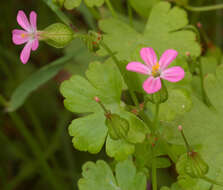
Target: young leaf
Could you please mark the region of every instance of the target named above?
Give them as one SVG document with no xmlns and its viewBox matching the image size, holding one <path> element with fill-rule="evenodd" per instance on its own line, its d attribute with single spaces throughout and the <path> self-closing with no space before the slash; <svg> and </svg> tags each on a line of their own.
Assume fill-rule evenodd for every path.
<svg viewBox="0 0 223 190">
<path fill-rule="evenodd" d="M 14 111 L 20 107 L 21 106 L 22 106 L 25 101 L 31 93 L 32 92 L 52 78 L 56 75 L 73 56 L 74 55 L 67 55 L 45 66 L 38 71 L 33 74 L 26 79 L 23 83 L 19 85 L 13 93 L 10 100 L 9 105 L 7 110 L 10 112 Z"/>
<path fill-rule="evenodd" d="M 74 8 L 79 6 L 80 5 L 82 0 L 65 0 L 64 5 L 66 9 L 70 10 L 74 9 Z"/>
<path fill-rule="evenodd" d="M 123 83 L 122 78 L 117 68 L 114 64 L 102 64 L 98 62 L 94 62 L 89 65 L 89 68 L 86 73 L 87 79 L 76 75 L 70 78 L 70 80 L 64 82 L 61 86 L 61 92 L 65 98 L 64 103 L 65 107 L 72 112 L 81 113 L 92 113 L 94 114 L 74 120 L 69 127 L 69 134 L 74 137 L 73 140 L 74 147 L 80 150 L 87 151 L 91 153 L 98 153 L 101 149 L 104 143 L 108 133 L 108 126 L 106 126 L 105 118 L 103 111 L 99 105 L 93 98 L 97 96 L 105 106 L 112 114 L 116 114 L 128 122 L 129 126 L 128 132 L 125 139 L 113 140 L 108 136 L 106 144 L 106 151 L 108 155 L 116 158 L 117 159 L 125 159 L 130 154 L 134 153 L 134 145 L 131 143 L 139 143 L 143 141 L 147 130 L 145 124 L 133 114 L 123 110 L 121 106 L 121 99 L 122 85 Z"/>
<path fill-rule="evenodd" d="M 84 165 L 82 170 L 83 170 L 82 174 L 83 178 L 79 179 L 78 186 L 80 190 L 90 190 L 94 189 L 101 190 L 134 190 L 136 189 L 141 190 L 145 190 L 146 188 L 146 178 L 144 174 L 140 172 L 136 172 L 136 168 L 131 160 L 127 160 L 123 162 L 117 163 L 115 171 L 116 175 L 115 178 L 112 172 L 112 171 L 106 162 L 100 160 L 95 163 L 91 162 L 88 162 Z"/>
</svg>

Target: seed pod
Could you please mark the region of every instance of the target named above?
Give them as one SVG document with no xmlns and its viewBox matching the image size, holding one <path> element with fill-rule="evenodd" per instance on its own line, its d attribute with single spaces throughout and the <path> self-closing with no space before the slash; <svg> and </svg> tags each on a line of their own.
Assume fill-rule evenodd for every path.
<svg viewBox="0 0 223 190">
<path fill-rule="evenodd" d="M 127 120 L 123 118 L 122 119 L 119 115 L 115 114 L 110 114 L 105 116 L 107 117 L 106 121 L 106 124 L 108 128 L 108 132 L 111 138 L 115 140 L 121 139 L 121 138 L 125 139 L 127 136 L 129 129 L 129 124 Z"/>
<path fill-rule="evenodd" d="M 207 164 L 206 163 L 202 158 L 197 152 L 190 152 L 188 156 L 188 160 L 185 167 L 185 172 L 190 176 L 196 178 L 200 178 L 204 177 L 207 173 L 209 169 Z"/>
<path fill-rule="evenodd" d="M 42 32 L 41 36 L 46 43 L 57 48 L 62 48 L 69 44 L 69 43 L 73 40 L 74 36 L 73 30 L 69 27 L 63 24 L 59 23 L 54 23 L 56 24 L 53 24 L 44 29 Z"/>
</svg>

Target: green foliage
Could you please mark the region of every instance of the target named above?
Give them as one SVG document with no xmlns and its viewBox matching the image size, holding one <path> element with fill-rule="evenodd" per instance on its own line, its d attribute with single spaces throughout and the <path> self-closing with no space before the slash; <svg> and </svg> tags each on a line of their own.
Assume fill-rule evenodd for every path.
<svg viewBox="0 0 223 190">
<path fill-rule="evenodd" d="M 17 110 L 20 106 L 22 106 L 25 101 L 32 92 L 45 83 L 56 75 L 64 66 L 73 56 L 74 55 L 68 55 L 66 56 L 61 58 L 47 65 L 39 70 L 33 74 L 28 78 L 21 84 L 16 88 L 11 97 L 7 110 L 10 112 Z"/>
<path fill-rule="evenodd" d="M 199 45 L 196 41 L 196 36 L 194 32 L 188 30 L 184 30 L 188 23 L 186 12 L 178 7 L 171 8 L 170 4 L 166 2 L 163 2 L 156 5 L 152 10 L 144 31 L 142 34 L 138 32 L 127 24 L 119 20 L 113 19 L 105 19 L 99 22 L 99 26 L 102 31 L 106 33 L 103 38 L 106 44 L 110 47 L 112 51 L 116 53 L 117 57 L 121 60 L 133 61 L 140 60 L 139 55 L 139 50 L 143 47 L 153 47 L 158 54 L 160 55 L 167 49 L 173 48 L 179 52 L 179 56 L 185 56 L 186 52 L 190 52 L 191 56 L 199 56 L 201 51 Z M 99 51 L 101 55 L 106 55 L 105 51 L 103 49 Z M 120 47 L 120 42 L 123 44 Z"/>
<path fill-rule="evenodd" d="M 178 117 L 177 120 L 171 123 L 164 127 L 164 133 L 163 133 L 170 142 L 178 143 L 182 141 L 182 138 L 178 135 L 177 130 L 177 125 L 182 125 L 189 142 L 194 145 L 199 144 L 203 146 L 199 151 L 201 155 L 205 160 L 209 167 L 209 171 L 207 176 L 213 179 L 222 176 L 223 172 L 222 167 L 218 167 L 223 165 L 222 156 L 222 135 L 223 131 L 221 125 L 222 127 L 222 114 L 223 106 L 222 102 L 223 90 L 223 67 L 219 66 L 216 71 L 216 75 L 210 73 L 206 78 L 205 76 L 204 84 L 207 94 L 213 106 L 209 108 L 204 105 L 200 100 L 195 97 L 192 97 L 193 103 L 193 109 L 189 112 L 184 114 L 184 116 Z M 203 190 L 209 189 L 211 184 L 206 183 L 206 185 Z"/>
<path fill-rule="evenodd" d="M 145 190 L 146 186 L 146 178 L 144 174 L 140 172 L 137 172 L 135 167 L 132 161 L 128 160 L 124 161 L 125 162 L 120 162 L 116 165 L 115 172 L 115 177 L 112 172 L 112 171 L 106 162 L 100 160 L 95 163 L 91 162 L 87 162 L 83 167 L 82 170 L 83 170 L 82 174 L 83 178 L 79 179 L 78 186 L 80 190 L 90 190 L 94 189 L 101 190 L 116 190 L 120 189 L 125 190 L 134 190 L 136 189 L 141 190 Z"/>
<path fill-rule="evenodd" d="M 131 5 L 137 13 L 146 18 L 148 18 L 150 11 L 154 5 L 160 2 L 160 0 L 155 0 L 143 1 L 133 0 L 129 0 Z"/>
<path fill-rule="evenodd" d="M 74 120 L 69 127 L 69 132 L 72 137 L 73 135 L 73 143 L 76 148 L 83 151 L 88 151 L 92 153 L 98 153 L 101 149 L 107 137 L 106 147 L 106 151 L 108 155 L 117 159 L 125 159 L 130 154 L 134 153 L 134 145 L 131 143 L 139 143 L 143 141 L 147 130 L 143 122 L 133 114 L 125 111 L 121 101 L 122 83 L 123 85 L 122 78 L 116 66 L 112 64 L 103 64 L 96 62 L 90 64 L 86 74 L 88 80 L 82 77 L 75 75 L 69 80 L 64 82 L 61 86 L 61 92 L 65 98 L 64 104 L 68 110 L 77 113 L 94 113 Z M 105 121 L 106 119 L 102 110 L 98 103 L 93 100 L 96 95 L 110 112 L 119 115 L 129 123 L 129 128 L 126 140 L 122 139 L 116 140 L 111 139 L 109 134 L 107 138 L 108 128 Z"/>
<path fill-rule="evenodd" d="M 187 112 L 192 108 L 192 102 L 189 94 L 186 90 L 180 89 L 169 89 L 169 97 L 167 101 L 161 104 L 160 103 L 159 117 L 161 121 L 166 121 L 164 122 L 172 121 L 178 116 L 183 115 Z M 149 104 L 148 102 L 147 107 L 153 110 L 154 112 L 154 107 L 150 102 Z"/>
<path fill-rule="evenodd" d="M 152 166 L 153 155 L 152 151 L 155 151 L 154 157 L 155 155 L 156 168 L 167 168 L 171 166 L 171 162 L 170 162 L 169 158 L 165 157 L 161 157 L 168 154 L 167 153 L 164 145 L 162 141 L 158 139 L 158 141 L 155 141 L 151 136 L 148 140 L 143 143 L 136 146 L 136 150 L 134 156 L 135 154 L 136 160 L 136 165 L 141 169 L 145 168 L 143 167 L 147 167 L 151 168 Z"/>
<path fill-rule="evenodd" d="M 71 28 L 61 23 L 57 23 L 53 24 L 44 29 L 44 30 L 41 35 L 42 35 L 44 41 L 50 45 L 56 48 L 62 48 L 69 44 L 73 39 L 74 38 L 74 34 Z"/>
</svg>

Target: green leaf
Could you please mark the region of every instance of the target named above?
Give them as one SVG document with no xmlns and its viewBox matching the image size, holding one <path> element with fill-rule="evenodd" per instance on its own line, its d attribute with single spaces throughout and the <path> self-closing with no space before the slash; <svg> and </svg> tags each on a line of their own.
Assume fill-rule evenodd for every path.
<svg viewBox="0 0 223 190">
<path fill-rule="evenodd" d="M 203 69 L 203 74 L 205 75 L 209 73 L 215 73 L 218 63 L 217 58 L 212 56 L 206 56 L 201 58 L 201 62 Z"/>
<path fill-rule="evenodd" d="M 82 174 L 83 178 L 79 179 L 78 186 L 80 190 L 90 190 L 94 189 L 101 190 L 134 190 L 136 189 L 141 190 L 145 190 L 146 188 L 146 178 L 144 174 L 140 172 L 136 172 L 136 168 L 131 160 L 127 160 L 123 162 L 118 163 L 116 166 L 115 173 L 116 173 L 116 177 L 115 178 L 112 172 L 112 171 L 106 162 L 100 160 L 95 163 L 91 162 L 88 162 L 84 165 L 82 170 L 83 170 Z"/>
<path fill-rule="evenodd" d="M 156 4 L 160 2 L 160 0 L 156 0 L 142 1 L 134 0 L 130 0 L 130 3 L 131 5 L 137 13 L 146 18 L 148 18 L 150 12 L 152 7 Z"/>
<path fill-rule="evenodd" d="M 57 48 L 62 48 L 69 44 L 73 39 L 74 35 L 73 30 L 72 32 L 71 28 L 64 24 L 60 23 L 57 23 L 53 24 L 44 29 L 44 30 L 41 35 L 42 36 L 44 41 L 50 45 Z"/>
<path fill-rule="evenodd" d="M 67 55 L 41 68 L 41 69 L 30 76 L 21 84 L 16 88 L 11 97 L 7 110 L 10 112 L 14 111 L 20 107 L 21 106 L 22 106 L 25 101 L 31 93 L 43 84 L 45 83 L 56 75 L 64 66 L 73 56 L 74 55 Z"/>
<path fill-rule="evenodd" d="M 91 153 L 98 153 L 101 149 L 103 145 L 107 135 L 107 129 L 105 126 L 105 118 L 103 114 L 104 113 L 95 113 L 84 117 L 73 120 L 71 124 L 69 126 L 69 132 L 70 136 L 74 136 L 72 141 L 75 147 L 79 150 L 83 151 L 87 151 L 87 150 Z"/>
<path fill-rule="evenodd" d="M 133 114 L 125 111 L 120 99 L 122 90 L 123 81 L 118 69 L 114 64 L 102 64 L 98 62 L 94 62 L 89 65 L 89 68 L 86 73 L 87 79 L 80 76 L 75 75 L 68 80 L 62 83 L 61 88 L 61 92 L 65 98 L 64 103 L 65 107 L 69 110 L 76 113 L 94 113 L 94 114 L 74 120 L 69 127 L 70 135 L 74 137 L 73 140 L 74 147 L 79 150 L 88 151 L 91 153 L 98 153 L 101 149 L 108 133 L 108 126 L 106 126 L 105 117 L 102 109 L 94 99 L 96 95 L 100 100 L 112 114 L 116 114 L 127 121 L 129 125 L 129 129 L 125 139 L 113 140 L 108 136 L 106 143 L 106 151 L 108 155 L 114 157 L 119 160 L 125 158 L 134 152 L 134 143 L 139 143 L 143 141 L 145 137 L 145 133 L 148 131 L 144 123 Z"/>
<path fill-rule="evenodd" d="M 196 40 L 196 36 L 194 32 L 184 29 L 188 24 L 187 14 L 182 8 L 176 7 L 171 8 L 171 4 L 166 2 L 161 2 L 155 6 L 152 10 L 143 34 L 136 31 L 128 25 L 120 20 L 112 19 L 106 19 L 102 20 L 99 24 L 100 29 L 105 33 L 104 37 L 104 41 L 111 50 L 116 53 L 116 55 L 120 60 L 135 61 L 140 60 L 139 52 L 142 47 L 150 47 L 154 48 L 156 52 L 160 55 L 166 50 L 171 48 L 178 51 L 180 57 L 185 56 L 185 52 L 190 52 L 191 56 L 195 56 L 196 57 L 200 55 L 201 51 L 200 45 Z M 102 55 L 104 55 L 107 53 L 102 49 L 98 52 Z M 123 43 L 120 47 L 120 40 Z"/>
<path fill-rule="evenodd" d="M 222 138 L 223 130 L 222 125 L 223 121 L 222 117 L 223 111 L 223 104 L 222 100 L 223 94 L 223 67 L 219 66 L 216 72 L 216 75 L 210 74 L 206 77 L 205 76 L 204 84 L 207 94 L 213 106 L 214 107 L 209 108 L 204 105 L 200 100 L 192 96 L 193 104 L 194 105 L 190 112 L 185 113 L 184 116 L 179 117 L 176 121 L 167 124 L 167 126 L 163 126 L 163 133 L 168 141 L 174 143 L 183 143 L 182 138 L 177 130 L 177 125 L 182 125 L 186 136 L 188 140 L 188 142 L 192 145 L 200 144 L 202 147 L 199 151 L 204 160 L 209 166 L 209 171 L 207 176 L 214 180 L 219 176 L 222 176 L 223 172 L 223 167 L 218 167 L 223 165 L 222 155 L 223 157 L 222 149 L 223 143 Z M 208 190 L 211 184 L 206 183 L 206 187 L 202 190 Z"/>
<path fill-rule="evenodd" d="M 74 8 L 79 6 L 80 5 L 82 0 L 65 0 L 64 5 L 66 9 L 70 10 L 74 9 Z"/>
<path fill-rule="evenodd" d="M 189 111 L 192 107 L 192 101 L 191 101 L 189 93 L 185 90 L 181 89 L 169 89 L 169 97 L 167 101 L 161 104 L 160 105 L 159 117 L 161 121 L 173 121 L 176 117 L 184 114 Z M 150 103 L 148 103 L 147 106 L 149 108 L 153 108 L 154 112 L 155 110 L 154 105 L 153 105 Z"/>
<path fill-rule="evenodd" d="M 129 143 L 126 143 L 126 141 L 122 139 L 116 140 L 114 140 L 108 135 L 106 143 L 106 151 L 107 155 L 111 157 L 115 157 L 117 161 L 118 160 L 123 160 L 125 159 L 130 155 L 134 153 L 135 149 L 134 145 Z"/>
</svg>

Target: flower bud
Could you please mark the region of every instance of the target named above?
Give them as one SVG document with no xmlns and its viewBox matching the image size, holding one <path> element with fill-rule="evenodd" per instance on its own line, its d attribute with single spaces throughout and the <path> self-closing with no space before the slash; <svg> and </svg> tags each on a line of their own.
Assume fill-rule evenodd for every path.
<svg viewBox="0 0 223 190">
<path fill-rule="evenodd" d="M 193 152 L 193 151 L 188 153 L 188 160 L 185 167 L 185 171 L 189 176 L 197 178 L 201 178 L 205 176 L 207 174 L 208 170 L 209 169 L 207 164 L 206 163 L 202 158 L 197 152 Z"/>
<path fill-rule="evenodd" d="M 44 41 L 50 45 L 55 47 L 58 48 L 62 48 L 69 44 L 73 39 L 74 35 L 73 30 L 69 27 L 66 25 L 60 23 L 56 23 L 54 24 L 53 24 L 44 29 L 44 30 L 41 35 Z"/>
<path fill-rule="evenodd" d="M 125 139 L 127 136 L 129 129 L 129 124 L 127 120 L 123 118 L 116 114 L 113 114 L 109 113 L 111 114 L 106 114 L 106 124 L 108 128 L 108 132 L 111 138 L 115 140 L 121 139 L 121 138 Z"/>
</svg>

